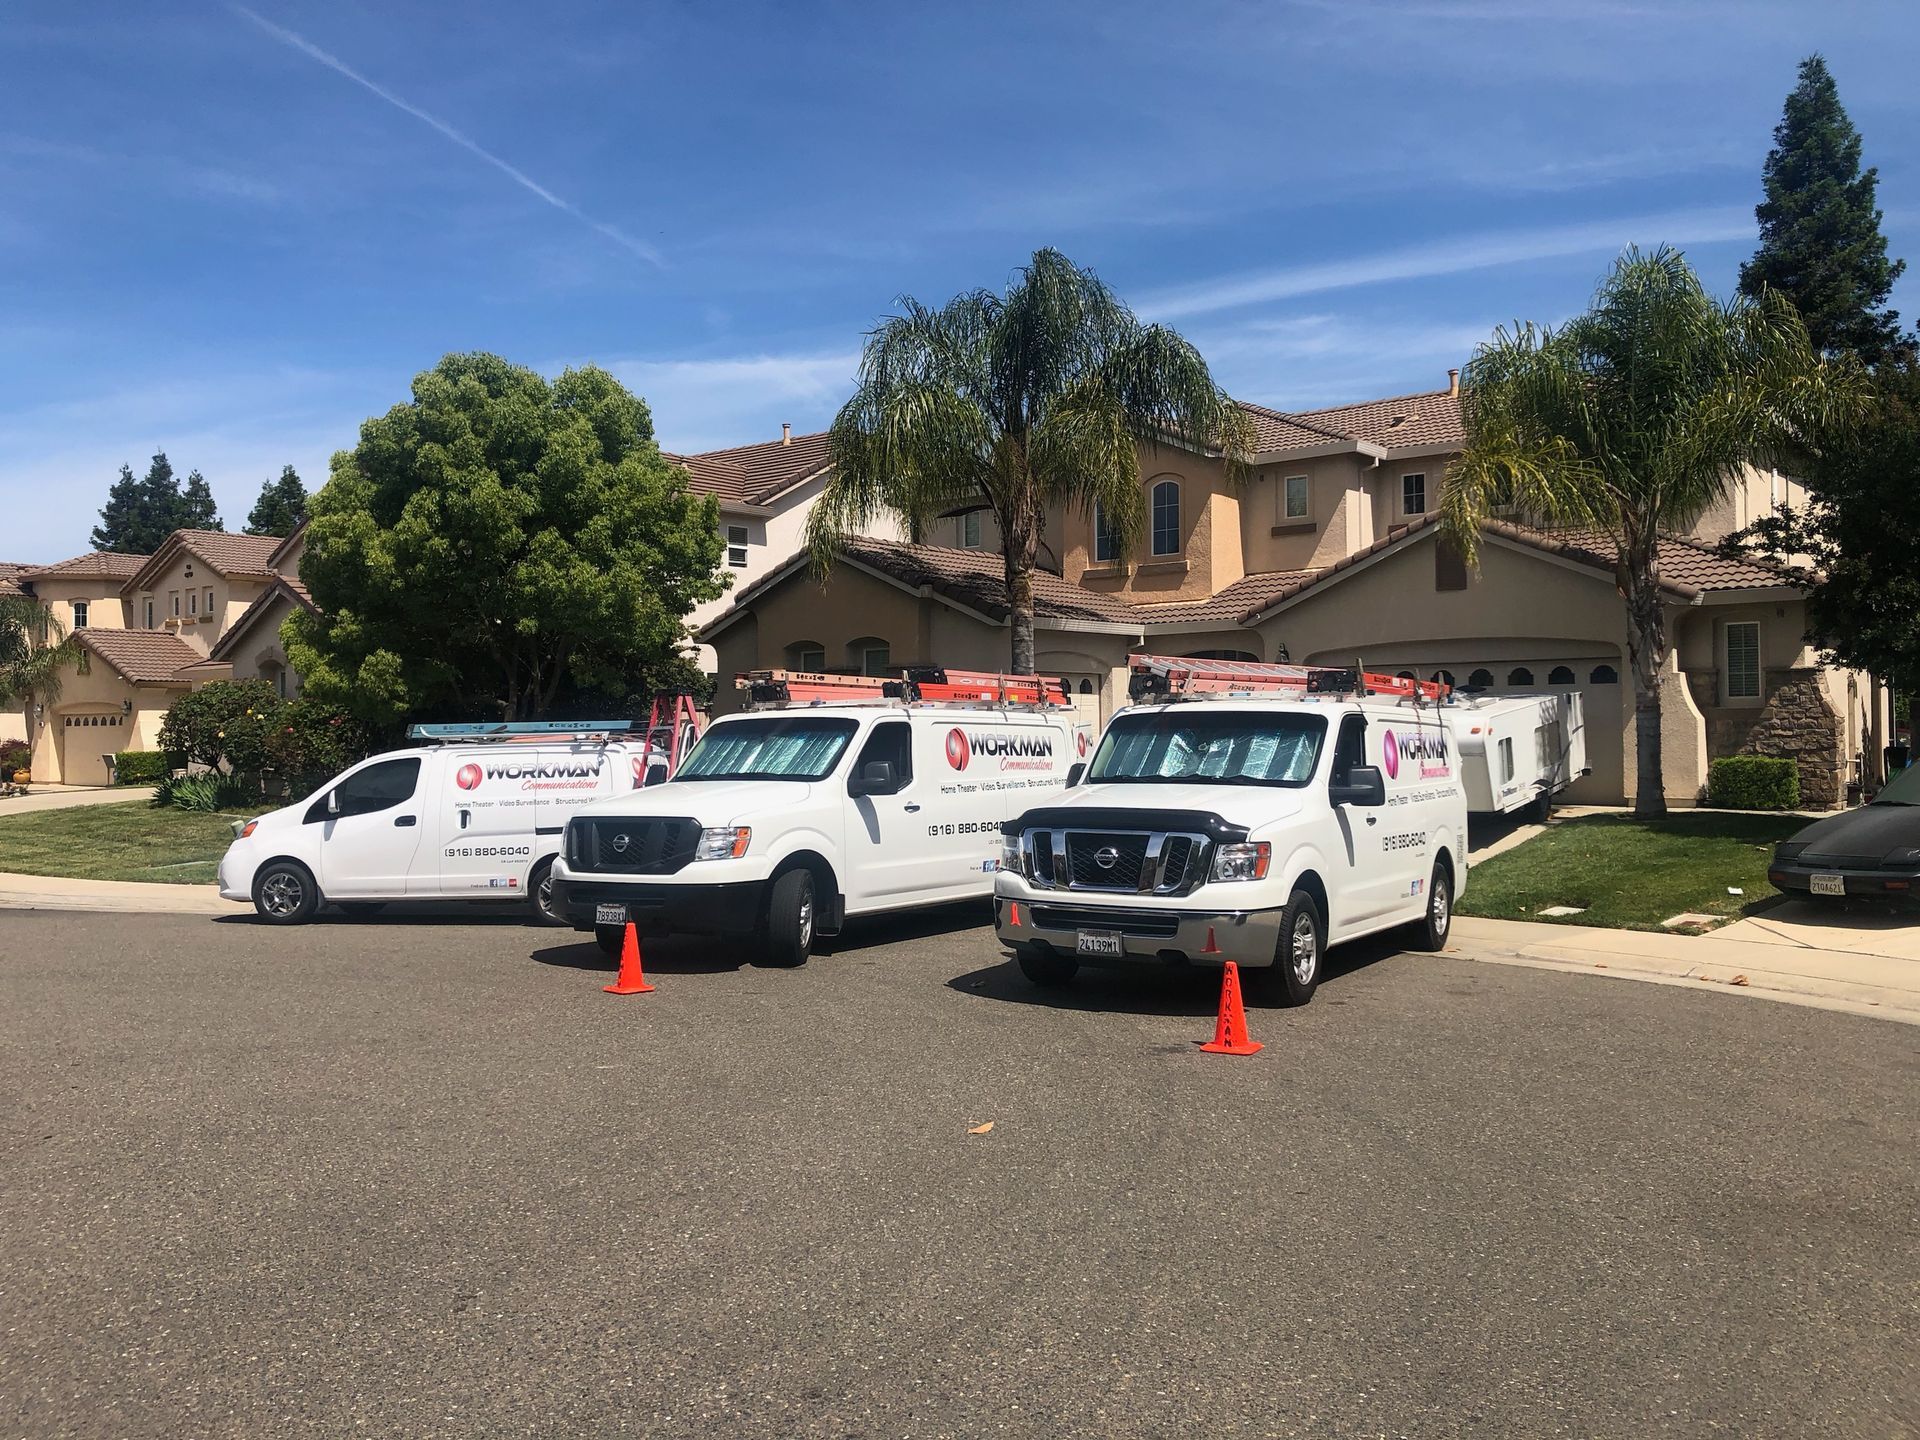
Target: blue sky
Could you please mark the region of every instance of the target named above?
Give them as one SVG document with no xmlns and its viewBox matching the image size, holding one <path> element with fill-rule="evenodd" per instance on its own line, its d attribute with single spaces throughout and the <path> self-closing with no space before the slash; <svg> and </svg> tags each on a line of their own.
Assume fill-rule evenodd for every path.
<svg viewBox="0 0 1920 1440">
<path fill-rule="evenodd" d="M 1294 409 L 1434 387 L 1500 321 L 1559 319 L 1580 308 L 1612 254 L 1628 242 L 1679 244 L 1720 290 L 1751 250 L 1760 165 L 1799 58 L 1823 50 L 1877 166 L 1892 249 L 1920 263 L 1920 94 L 1912 82 L 1920 15 L 1910 4 L 1657 0 L 1303 0 L 1266 4 L 464 4 L 179 0 L 169 4 L 9 4 L 0 41 L 0 559 L 49 561 L 80 551 L 116 469 L 164 447 L 179 471 L 200 467 L 236 529 L 263 480 L 291 461 L 315 487 L 364 418 L 404 399 L 409 378 L 449 350 L 485 348 L 548 372 L 589 360 L 609 367 L 648 400 L 668 448 L 716 448 L 824 426 L 845 394 L 863 334 L 902 292 L 936 303 L 963 288 L 999 285 L 1035 247 L 1051 244 L 1097 270 L 1139 310 L 1188 333 L 1235 395 Z M 1918 273 L 1894 297 L 1909 322 L 1920 310 Z"/>
</svg>

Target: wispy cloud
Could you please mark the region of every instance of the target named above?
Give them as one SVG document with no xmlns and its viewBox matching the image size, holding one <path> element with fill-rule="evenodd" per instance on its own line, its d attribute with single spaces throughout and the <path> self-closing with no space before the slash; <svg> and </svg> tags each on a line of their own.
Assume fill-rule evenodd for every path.
<svg viewBox="0 0 1920 1440">
<path fill-rule="evenodd" d="M 397 109 L 421 121 L 436 132 L 508 176 L 521 187 L 610 240 L 655 265 L 664 265 L 664 258 L 653 247 L 629 235 L 613 225 L 590 216 L 573 203 L 561 197 L 507 161 L 489 151 L 456 128 L 356 71 L 343 61 L 296 32 L 276 24 L 243 5 L 233 4 L 229 8 L 278 42 L 296 50 L 355 83 Z"/>
<path fill-rule="evenodd" d="M 1467 272 L 1547 259 L 1616 252 L 1631 243 L 1699 244 L 1752 238 L 1755 224 L 1750 208 L 1727 207 L 1463 236 L 1372 255 L 1229 276 L 1147 294 L 1135 307 L 1144 315 L 1157 320 L 1184 318 L 1354 287 Z"/>
</svg>

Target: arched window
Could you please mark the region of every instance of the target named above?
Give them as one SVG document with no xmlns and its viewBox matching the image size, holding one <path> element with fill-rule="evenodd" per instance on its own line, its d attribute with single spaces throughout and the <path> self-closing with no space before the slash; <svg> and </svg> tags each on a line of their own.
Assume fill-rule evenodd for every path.
<svg viewBox="0 0 1920 1440">
<path fill-rule="evenodd" d="M 1151 522 L 1152 555 L 1160 556 L 1176 555 L 1180 549 L 1180 484 L 1174 480 L 1165 480 L 1155 484 L 1152 491 Z"/>
<path fill-rule="evenodd" d="M 1417 673 L 1411 670 L 1401 670 L 1396 673 L 1396 678 L 1408 680 L 1417 680 Z"/>
<path fill-rule="evenodd" d="M 1078 693 L 1085 695 L 1089 695 L 1093 693 L 1093 688 L 1091 680 L 1083 677 L 1078 683 Z"/>
<path fill-rule="evenodd" d="M 891 666 L 889 641 L 876 637 L 862 637 L 849 643 L 848 650 L 849 662 L 860 675 L 879 676 L 889 673 Z"/>
<path fill-rule="evenodd" d="M 1434 672 L 1430 677 L 1431 681 L 1443 684 L 1452 689 L 1455 684 L 1455 678 L 1452 672 L 1442 669 Z"/>
<path fill-rule="evenodd" d="M 1590 673 L 1589 682 L 1593 684 L 1618 684 L 1618 674 L 1613 666 L 1602 664 L 1595 667 Z"/>
<path fill-rule="evenodd" d="M 1230 649 L 1212 649 L 1193 652 L 1186 652 L 1182 658 L 1204 659 L 1246 662 L 1258 662 L 1258 656 L 1252 652 Z"/>
<path fill-rule="evenodd" d="M 1548 685 L 1571 685 L 1576 683 L 1574 673 L 1570 667 L 1564 666 L 1558 666 L 1553 668 L 1548 677 Z"/>
<path fill-rule="evenodd" d="M 1485 668 L 1478 668 L 1471 672 L 1468 681 L 1468 686 L 1472 688 L 1486 688 L 1493 686 L 1494 680 L 1492 672 Z"/>
<path fill-rule="evenodd" d="M 1511 686 L 1531 686 L 1534 682 L 1533 672 L 1525 667 L 1516 667 L 1508 673 L 1507 684 Z"/>
<path fill-rule="evenodd" d="M 785 649 L 787 668 L 810 673 L 822 672 L 826 669 L 825 648 L 820 642 L 808 640 L 792 642 Z"/>
<path fill-rule="evenodd" d="M 1104 508 L 1096 502 L 1093 513 L 1094 545 L 1094 563 L 1117 563 L 1121 557 L 1120 539 L 1117 533 L 1108 523 Z"/>
</svg>

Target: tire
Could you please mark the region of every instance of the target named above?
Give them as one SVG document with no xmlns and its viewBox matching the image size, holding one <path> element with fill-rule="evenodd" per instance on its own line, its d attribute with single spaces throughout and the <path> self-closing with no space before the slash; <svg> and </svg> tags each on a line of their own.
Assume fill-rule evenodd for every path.
<svg viewBox="0 0 1920 1440">
<path fill-rule="evenodd" d="M 596 925 L 594 933 L 596 942 L 604 954 L 617 961 L 623 952 L 625 926 Z"/>
<path fill-rule="evenodd" d="M 1015 947 L 1016 962 L 1028 982 L 1040 989 L 1051 989 L 1063 987 L 1073 981 L 1080 967 L 1076 957 L 1065 955 L 1046 947 L 1023 944 Z"/>
<path fill-rule="evenodd" d="M 321 902 L 320 891 L 311 873 L 297 862 L 283 860 L 268 863 L 256 876 L 253 889 L 254 902 L 257 914 L 268 923 L 283 925 L 302 924 L 311 919 Z"/>
<path fill-rule="evenodd" d="M 782 873 L 774 882 L 770 892 L 763 955 L 765 963 L 778 967 L 796 967 L 806 963 L 814 942 L 816 913 L 814 876 L 809 869 L 797 868 Z"/>
<path fill-rule="evenodd" d="M 1261 1004 L 1296 1006 L 1308 1004 L 1316 990 L 1324 965 L 1326 944 L 1324 920 L 1311 894 L 1296 888 L 1283 909 L 1274 963 L 1268 967 L 1242 972 L 1243 988 Z"/>
<path fill-rule="evenodd" d="M 1526 823 L 1537 824 L 1544 824 L 1550 819 L 1552 810 L 1552 795 L 1543 788 L 1524 809 L 1523 818 Z"/>
<path fill-rule="evenodd" d="M 529 908 L 533 924 L 545 926 L 561 926 L 569 923 L 565 916 L 553 909 L 552 882 L 552 860 L 548 859 L 537 864 L 528 879 Z"/>
<path fill-rule="evenodd" d="M 1436 863 L 1428 884 L 1428 901 L 1426 915 L 1416 926 L 1418 948 L 1431 952 L 1439 952 L 1445 948 L 1450 934 L 1452 918 L 1452 882 L 1450 873 L 1444 864 Z"/>
</svg>

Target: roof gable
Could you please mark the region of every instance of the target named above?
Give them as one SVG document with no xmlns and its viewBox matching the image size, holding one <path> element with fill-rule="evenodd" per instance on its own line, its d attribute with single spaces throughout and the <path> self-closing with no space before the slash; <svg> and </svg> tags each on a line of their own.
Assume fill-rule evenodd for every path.
<svg viewBox="0 0 1920 1440">
<path fill-rule="evenodd" d="M 163 631 L 105 629 L 84 629 L 73 632 L 73 637 L 79 644 L 100 658 L 126 681 L 136 684 L 185 684 L 190 682 L 177 679 L 177 672 L 189 665 L 200 663 L 203 657 L 173 633 Z"/>
<path fill-rule="evenodd" d="M 778 440 L 695 454 L 663 453 L 663 458 L 687 471 L 692 489 L 735 504 L 767 505 L 791 488 L 831 468 L 829 437 L 826 431 Z"/>
<path fill-rule="evenodd" d="M 257 628 L 276 604 L 283 601 L 291 608 L 302 608 L 313 614 L 321 613 L 303 583 L 291 577 L 280 576 L 248 606 L 211 648 L 208 661 L 226 660 L 237 649 L 247 634 Z"/>
<path fill-rule="evenodd" d="M 267 579 L 274 575 L 270 560 L 284 543 L 283 537 L 231 534 L 226 532 L 184 529 L 173 532 L 161 546 L 124 584 L 123 594 L 145 588 L 165 572 L 166 568 L 183 553 L 195 557 L 223 579 Z"/>
</svg>

